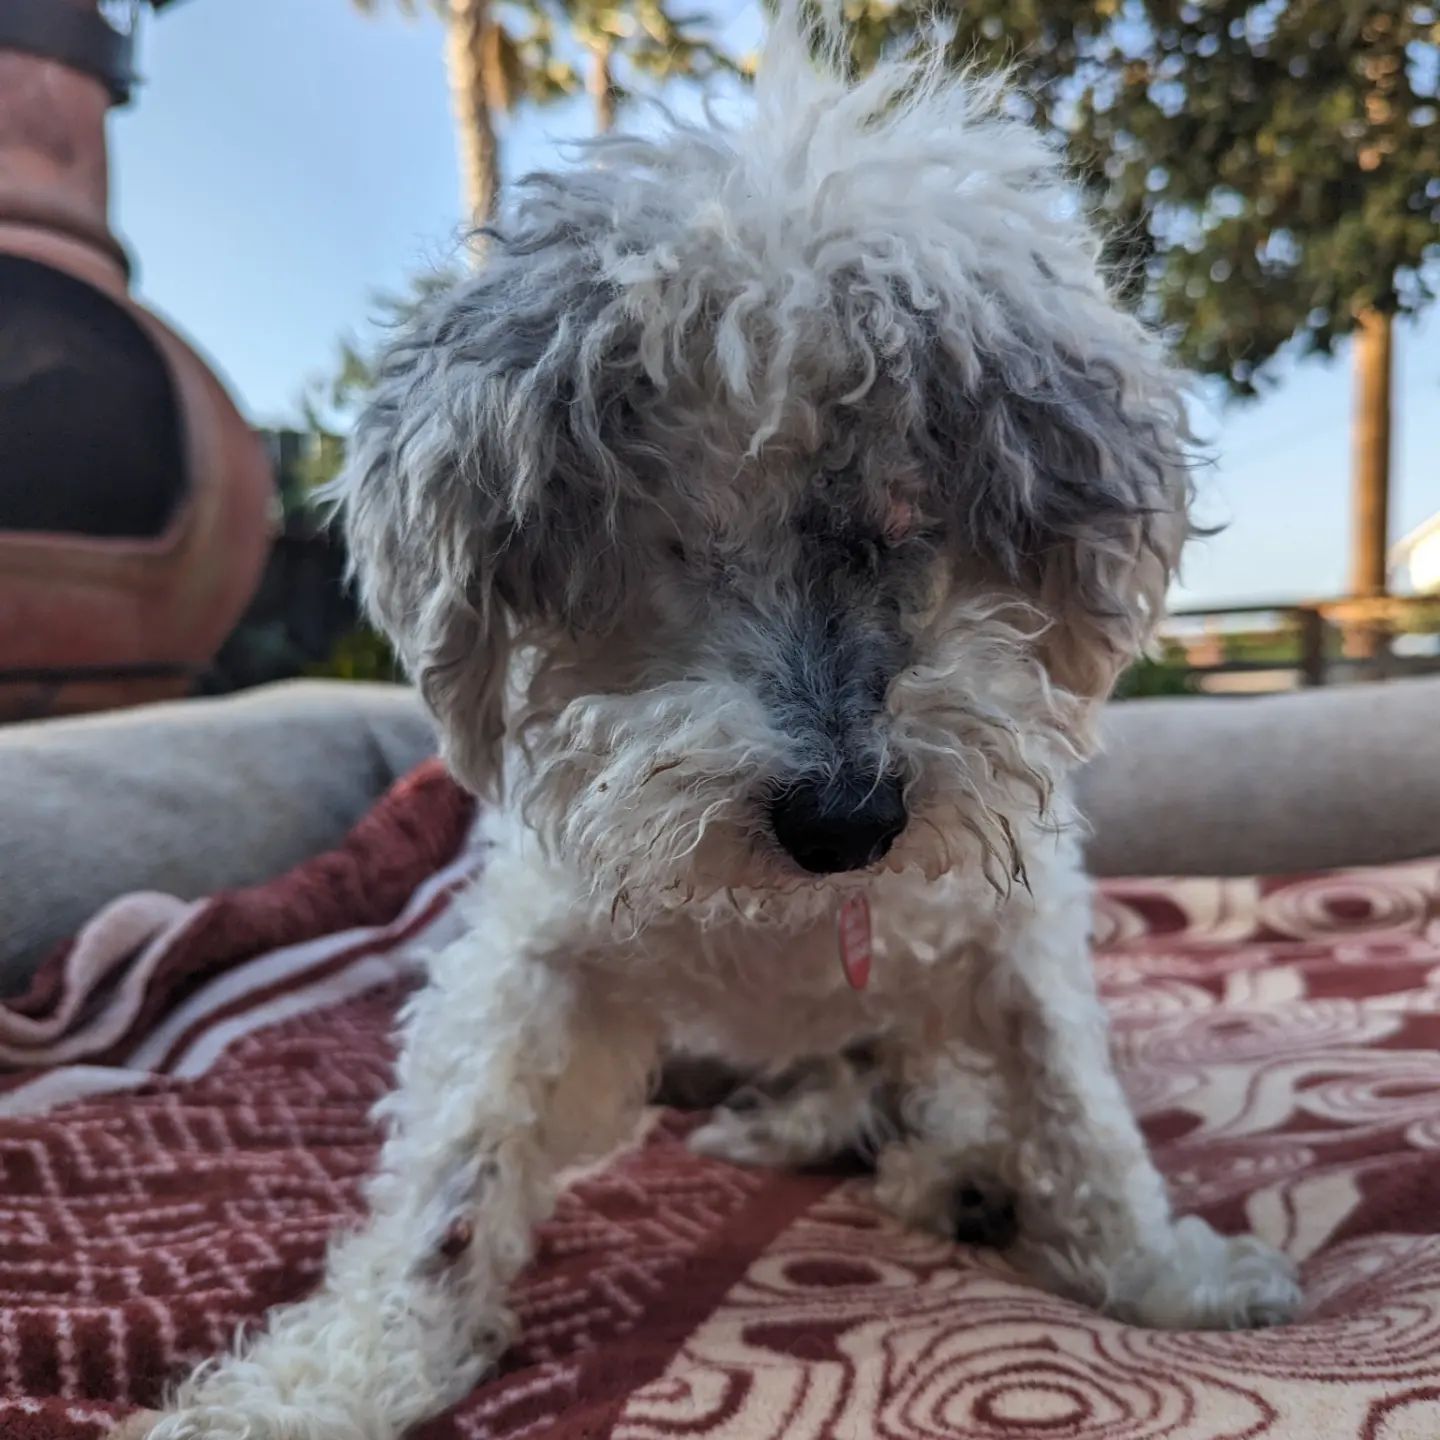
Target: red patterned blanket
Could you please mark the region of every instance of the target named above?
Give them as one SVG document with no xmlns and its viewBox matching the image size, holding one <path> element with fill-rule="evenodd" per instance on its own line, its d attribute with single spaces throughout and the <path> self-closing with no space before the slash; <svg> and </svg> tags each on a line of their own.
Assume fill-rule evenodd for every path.
<svg viewBox="0 0 1440 1440">
<path fill-rule="evenodd" d="M 903 1231 L 867 1204 L 864 1179 L 746 1172 L 688 1154 L 682 1116 L 658 1114 L 632 1151 L 570 1188 L 519 1291 L 523 1335 L 496 1378 L 422 1432 L 423 1440 L 658 1440 L 791 1440 L 1030 1437 L 1052 1440 L 1434 1440 L 1440 1429 L 1440 861 L 1282 881 L 1154 881 L 1108 884 L 1097 907 L 1098 962 L 1125 1080 L 1180 1203 L 1226 1228 L 1253 1227 L 1302 1261 L 1308 1304 L 1301 1324 L 1259 1334 L 1158 1334 L 1115 1324 L 1016 1282 L 999 1259 Z M 107 907 L 0 1017 L 0 1434 L 11 1440 L 94 1440 L 130 1408 L 151 1404 L 182 1361 L 224 1347 L 237 1325 L 313 1285 L 330 1230 L 352 1216 L 376 1141 L 366 1111 L 387 1084 L 390 1023 L 419 953 L 454 934 L 453 893 L 476 868 L 469 803 L 435 767 L 424 767 L 387 797 L 340 849 L 269 885 L 196 904 L 137 894 Z"/>
</svg>

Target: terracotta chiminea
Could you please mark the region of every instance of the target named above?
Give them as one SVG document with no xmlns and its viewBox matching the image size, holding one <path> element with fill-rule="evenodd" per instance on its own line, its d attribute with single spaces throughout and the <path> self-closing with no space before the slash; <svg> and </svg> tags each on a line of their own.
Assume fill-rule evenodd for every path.
<svg viewBox="0 0 1440 1440">
<path fill-rule="evenodd" d="M 209 369 L 190 347 L 128 295 L 128 257 L 109 229 L 105 114 L 130 92 L 130 35 L 111 21 L 121 7 L 92 0 L 0 0 L 0 719 L 100 708 L 185 693 L 234 625 L 259 579 L 273 521 L 273 485 L 266 451 Z"/>
</svg>

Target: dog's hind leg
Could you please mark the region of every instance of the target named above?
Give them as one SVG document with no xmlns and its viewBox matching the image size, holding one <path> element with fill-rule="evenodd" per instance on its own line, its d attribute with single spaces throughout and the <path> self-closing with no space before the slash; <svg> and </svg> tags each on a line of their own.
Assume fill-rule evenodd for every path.
<svg viewBox="0 0 1440 1440">
<path fill-rule="evenodd" d="M 1009 1139 L 992 1074 L 972 1056 L 953 1049 L 947 1053 L 912 1059 L 902 1111 L 903 1134 L 876 1156 L 876 1202 L 907 1223 L 965 1244 L 1005 1247 L 1014 1241 L 1016 1233 L 1015 1190 L 1004 1174 Z"/>
<path fill-rule="evenodd" d="M 806 1059 L 773 1074 L 758 1076 L 734 1091 L 690 1141 L 699 1152 L 745 1164 L 796 1167 L 822 1165 L 848 1155 L 875 1166 L 877 1202 L 906 1222 L 973 1245 L 1004 1245 L 1014 1238 L 1015 1210 L 1012 1193 L 1000 1178 L 991 1158 L 995 1152 L 994 1115 L 984 1077 L 947 1063 L 945 1084 L 938 1084 L 928 1064 L 920 1076 L 886 1064 L 880 1047 L 864 1042 L 832 1057 Z"/>
<path fill-rule="evenodd" d="M 867 1042 L 854 1045 L 833 1056 L 807 1058 L 778 1071 L 755 1077 L 728 1096 L 707 1124 L 693 1134 L 689 1144 L 698 1152 L 744 1164 L 795 1168 L 823 1164 L 852 1152 L 868 1158 L 895 1133 L 897 1123 L 896 1088 L 887 1075 L 878 1046 Z"/>
<path fill-rule="evenodd" d="M 382 1107 L 389 1130 L 379 1173 L 368 1189 L 372 1214 L 365 1227 L 335 1243 L 319 1293 L 273 1314 L 265 1330 L 230 1357 L 198 1371 L 148 1429 L 150 1440 L 391 1440 L 462 1398 L 502 1354 L 513 1330 L 505 1288 L 531 1254 L 533 1229 L 552 1209 L 555 1174 L 562 1166 L 609 1150 L 627 1135 L 644 1097 L 655 1042 L 646 1021 L 575 970 L 560 972 L 518 940 L 508 947 L 495 907 L 484 915 L 484 928 L 443 952 L 405 1017 L 399 1088 Z"/>
</svg>

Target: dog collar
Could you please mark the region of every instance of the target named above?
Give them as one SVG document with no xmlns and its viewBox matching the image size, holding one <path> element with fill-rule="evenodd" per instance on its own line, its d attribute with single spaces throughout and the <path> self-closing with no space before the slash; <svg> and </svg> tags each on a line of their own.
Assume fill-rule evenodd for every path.
<svg viewBox="0 0 1440 1440">
<path fill-rule="evenodd" d="M 837 927 L 841 967 L 849 986 L 857 992 L 865 989 L 869 981 L 873 955 L 870 909 L 868 899 L 864 893 L 858 892 L 847 897 L 840 905 L 837 920 Z"/>
</svg>

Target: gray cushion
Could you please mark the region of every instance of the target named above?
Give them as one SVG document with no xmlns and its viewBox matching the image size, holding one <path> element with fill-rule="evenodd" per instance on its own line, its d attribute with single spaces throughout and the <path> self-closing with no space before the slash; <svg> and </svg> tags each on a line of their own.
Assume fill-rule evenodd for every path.
<svg viewBox="0 0 1440 1440">
<path fill-rule="evenodd" d="M 1091 868 L 1100 875 L 1145 874 L 1244 875 L 1374 864 L 1440 854 L 1440 678 L 1319 689 L 1269 697 L 1156 699 L 1115 704 L 1106 712 L 1106 753 L 1081 776 L 1081 795 L 1096 832 L 1089 850 Z"/>
<path fill-rule="evenodd" d="M 188 701 L 102 715 L 0 728 L 0 986 L 13 990 L 23 983 L 35 960 L 103 903 L 130 889 L 159 889 L 188 899 L 222 888 L 261 881 L 334 844 L 389 784 L 434 749 L 430 724 L 412 691 L 396 686 L 292 682 L 225 699 Z"/>
</svg>

